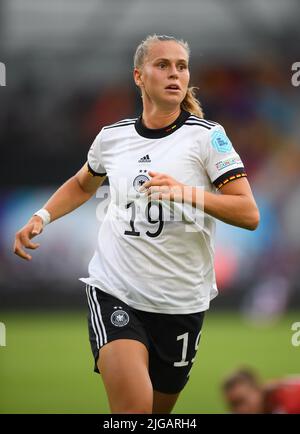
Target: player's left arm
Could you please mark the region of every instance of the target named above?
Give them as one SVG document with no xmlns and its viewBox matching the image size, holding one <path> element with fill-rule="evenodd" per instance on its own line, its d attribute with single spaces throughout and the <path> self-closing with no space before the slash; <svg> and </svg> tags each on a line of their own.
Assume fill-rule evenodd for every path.
<svg viewBox="0 0 300 434">
<path fill-rule="evenodd" d="M 254 198 L 248 181 L 246 177 L 244 177 L 230 182 L 222 186 L 218 191 L 222 194 L 217 194 L 209 192 L 204 192 L 203 196 L 203 201 L 204 211 L 214 217 L 226 223 L 236 226 L 251 230 L 255 230 L 259 224 L 260 216 L 259 211 Z M 192 191 L 192 202 L 195 207 L 197 205 L 195 190 Z"/>
<path fill-rule="evenodd" d="M 258 208 L 252 193 L 248 180 L 244 177 L 233 180 L 223 185 L 219 190 L 220 194 L 204 191 L 198 187 L 188 186 L 183 184 L 166 174 L 150 171 L 148 172 L 152 179 L 144 183 L 141 190 L 145 192 L 149 200 L 171 200 L 171 201 L 188 203 L 210 215 L 228 224 L 244 228 L 250 230 L 255 230 L 258 226 L 260 217 Z"/>
</svg>

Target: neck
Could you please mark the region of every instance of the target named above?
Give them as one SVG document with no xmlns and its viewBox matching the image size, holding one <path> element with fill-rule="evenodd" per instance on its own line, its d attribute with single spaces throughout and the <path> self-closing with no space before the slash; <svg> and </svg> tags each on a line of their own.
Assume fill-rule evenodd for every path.
<svg viewBox="0 0 300 434">
<path fill-rule="evenodd" d="M 156 129 L 164 128 L 174 122 L 180 114 L 181 110 L 180 106 L 170 109 L 164 109 L 156 107 L 149 109 L 144 106 L 142 116 L 142 122 L 147 128 Z"/>
</svg>

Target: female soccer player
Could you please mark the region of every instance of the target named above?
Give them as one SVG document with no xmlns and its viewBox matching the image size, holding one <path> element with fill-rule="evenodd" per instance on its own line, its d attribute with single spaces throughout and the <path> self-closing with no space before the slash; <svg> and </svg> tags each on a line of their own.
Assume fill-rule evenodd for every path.
<svg viewBox="0 0 300 434">
<path fill-rule="evenodd" d="M 137 48 L 134 58 L 134 80 L 140 90 L 143 104 L 142 114 L 137 119 L 125 119 L 102 128 L 89 150 L 87 162 L 75 175 L 59 188 L 49 200 L 16 235 L 14 252 L 28 261 L 32 258 L 23 248 L 35 249 L 40 245 L 30 240 L 42 232 L 44 225 L 70 212 L 90 199 L 108 175 L 110 184 L 111 200 L 99 233 L 97 249 L 89 265 L 89 277 L 81 279 L 85 282 L 89 309 L 89 331 L 96 372 L 101 372 L 112 413 L 170 413 L 187 381 L 199 344 L 204 313 L 209 308 L 210 300 L 217 295 L 213 261 L 214 217 L 229 224 L 253 230 L 258 226 L 259 213 L 248 182 L 243 164 L 220 124 L 204 119 L 200 105 L 194 95 L 194 88 L 189 87 L 189 48 L 187 43 L 173 37 L 152 35 L 147 37 Z"/>
</svg>

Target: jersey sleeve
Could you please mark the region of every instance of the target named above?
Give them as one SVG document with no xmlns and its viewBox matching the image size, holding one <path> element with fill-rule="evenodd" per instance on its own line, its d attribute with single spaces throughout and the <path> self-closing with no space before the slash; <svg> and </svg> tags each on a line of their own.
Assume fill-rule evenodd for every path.
<svg viewBox="0 0 300 434">
<path fill-rule="evenodd" d="M 88 153 L 87 162 L 89 173 L 93 176 L 104 176 L 107 174 L 104 165 L 102 157 L 101 149 L 102 143 L 102 137 L 101 135 L 102 131 L 100 131 L 100 132 L 96 137 L 91 146 Z"/>
<path fill-rule="evenodd" d="M 215 186 L 218 189 L 230 181 L 247 176 L 243 163 L 239 155 L 235 150 L 230 140 L 226 134 L 224 128 L 220 125 L 216 125 L 210 130 L 207 144 L 206 155 L 204 162 L 206 170 L 211 181 Z"/>
</svg>

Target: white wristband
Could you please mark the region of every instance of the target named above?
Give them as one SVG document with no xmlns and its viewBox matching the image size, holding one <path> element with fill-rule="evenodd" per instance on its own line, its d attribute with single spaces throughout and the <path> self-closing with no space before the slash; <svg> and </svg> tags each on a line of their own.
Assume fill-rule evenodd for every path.
<svg viewBox="0 0 300 434">
<path fill-rule="evenodd" d="M 43 226 L 45 226 L 50 223 L 51 219 L 51 218 L 50 214 L 47 209 L 43 208 L 33 214 L 38 216 L 42 219 L 43 223 Z"/>
</svg>

